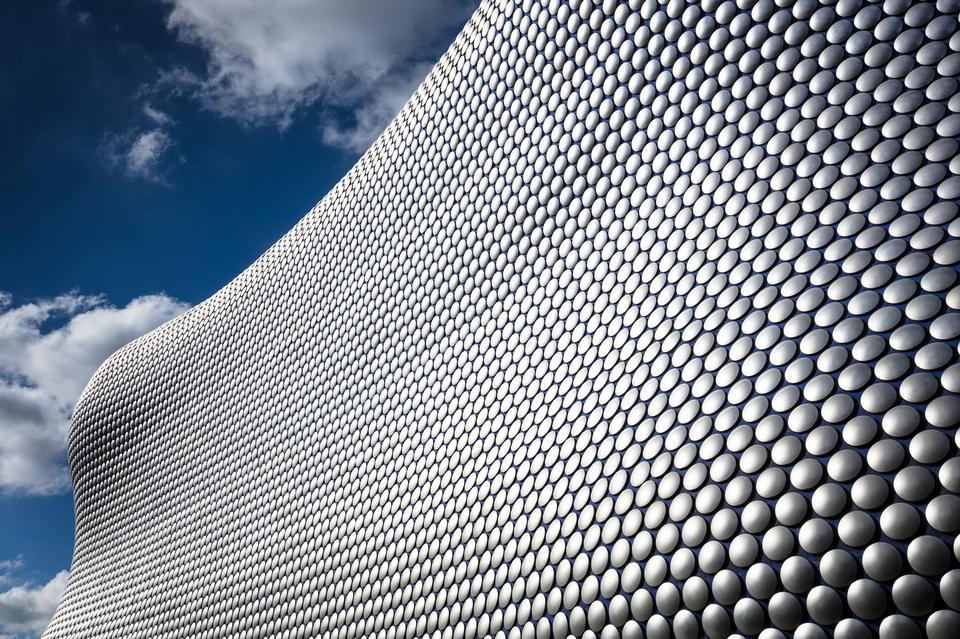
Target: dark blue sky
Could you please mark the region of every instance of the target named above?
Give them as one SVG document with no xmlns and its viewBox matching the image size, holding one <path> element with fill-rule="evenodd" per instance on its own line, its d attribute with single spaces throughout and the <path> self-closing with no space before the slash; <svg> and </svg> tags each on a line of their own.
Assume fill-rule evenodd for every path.
<svg viewBox="0 0 960 639">
<path fill-rule="evenodd" d="M 186 42 L 167 24 L 171 3 L 156 1 L 41 0 L 0 3 L 0 116 L 5 125 L 0 131 L 0 194 L 2 198 L 0 244 L 0 291 L 10 292 L 14 305 L 74 291 L 101 295 L 120 308 L 136 296 L 161 292 L 192 305 L 205 299 L 245 268 L 297 221 L 355 162 L 358 152 L 326 146 L 319 123 L 332 115 L 349 118 L 363 99 L 308 102 L 286 128 L 268 121 L 251 124 L 209 108 L 182 86 L 167 86 L 158 81 L 165 70 L 187 69 L 201 76 L 209 71 L 209 50 Z M 0 495 L 0 562 L 20 557 L 19 579 L 39 584 L 69 566 L 73 542 L 72 495 L 48 496 Z M 158 180 L 132 174 L 116 161 L 116 146 L 129 143 L 133 135 L 159 128 L 144 110 L 148 106 L 171 120 L 161 127 L 171 143 L 156 165 Z M 461 11 L 456 20 L 446 19 L 429 52 L 404 50 L 410 64 L 433 60 L 452 38 L 467 13 Z"/>
<path fill-rule="evenodd" d="M 3 232 L 0 236 L 0 270 L 2 286 L 16 297 L 44 297 L 73 288 L 105 294 L 119 303 L 148 291 L 162 291 L 192 303 L 206 298 L 250 263 L 310 208 L 354 162 L 357 156 L 322 145 L 315 120 L 302 116 L 284 131 L 275 126 L 246 126 L 201 109 L 190 100 L 167 99 L 155 104 L 176 121 L 175 144 L 168 160 L 168 186 L 129 178 L 107 160 L 104 146 L 109 137 L 131 128 L 148 126 L 137 92 L 155 80 L 158 69 L 202 62 L 202 51 L 181 45 L 165 26 L 166 6 L 153 2 L 74 3 L 64 8 L 53 2 L 13 2 L 0 7 L 0 48 L 5 64 L 0 67 L 0 112 L 3 118 L 0 185 L 3 195 Z M 90 13 L 83 23 L 77 16 L 80 8 Z"/>
</svg>

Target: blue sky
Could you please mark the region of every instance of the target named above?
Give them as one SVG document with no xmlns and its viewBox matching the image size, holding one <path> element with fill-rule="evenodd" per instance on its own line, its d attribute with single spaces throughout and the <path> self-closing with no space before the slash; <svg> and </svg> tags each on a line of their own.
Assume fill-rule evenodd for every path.
<svg viewBox="0 0 960 639">
<path fill-rule="evenodd" d="M 0 168 L 0 446 L 0 635 L 31 636 L 41 631 L 63 587 L 73 547 L 73 509 L 62 449 L 72 403 L 97 364 L 118 346 L 214 293 L 277 240 L 340 178 L 403 103 L 455 35 L 475 3 L 450 0 L 164 0 L 39 0 L 0 4 L 0 114 L 2 118 Z"/>
</svg>

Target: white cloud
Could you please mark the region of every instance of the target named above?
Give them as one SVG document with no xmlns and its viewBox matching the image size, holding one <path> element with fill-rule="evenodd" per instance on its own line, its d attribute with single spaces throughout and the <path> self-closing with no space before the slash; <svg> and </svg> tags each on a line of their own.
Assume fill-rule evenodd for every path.
<svg viewBox="0 0 960 639">
<path fill-rule="evenodd" d="M 60 571 L 49 582 L 41 586 L 33 587 L 27 585 L 17 586 L 0 593 L 0 631 L 16 637 L 40 635 L 49 623 L 65 590 L 69 575 L 68 571 Z"/>
<path fill-rule="evenodd" d="M 164 157 L 175 144 L 164 128 L 156 127 L 148 130 L 133 129 L 123 134 L 108 136 L 106 140 L 105 149 L 108 158 L 114 166 L 121 170 L 129 177 L 163 185 L 167 184 L 164 168 Z M 158 115 L 165 115 L 158 111 Z"/>
<path fill-rule="evenodd" d="M 21 555 L 11 560 L 0 560 L 0 586 L 4 586 L 11 582 L 13 575 L 11 574 L 18 571 L 25 565 Z"/>
<path fill-rule="evenodd" d="M 150 122 L 148 127 L 133 127 L 122 133 L 106 135 L 102 149 L 113 166 L 129 177 L 161 185 L 168 185 L 166 171 L 170 166 L 169 152 L 175 147 L 175 143 L 168 131 L 177 123 L 166 113 L 147 102 L 141 106 L 142 115 Z"/>
<path fill-rule="evenodd" d="M 162 182 L 163 178 L 160 168 L 160 162 L 163 155 L 172 145 L 172 140 L 166 132 L 158 128 L 138 134 L 133 141 L 125 155 L 125 165 L 127 173 L 133 177 L 139 177 L 149 181 Z"/>
<path fill-rule="evenodd" d="M 417 87 L 433 66 L 431 63 L 412 64 L 404 74 L 395 74 L 381 83 L 377 90 L 358 106 L 354 113 L 353 122 L 345 125 L 330 119 L 322 131 L 323 140 L 327 144 L 359 153 L 365 151 L 415 91 Z"/>
<path fill-rule="evenodd" d="M 143 106 L 142 110 L 145 115 L 158 126 L 166 126 L 174 123 L 173 119 L 165 113 L 155 108 L 151 104 L 147 103 Z"/>
<path fill-rule="evenodd" d="M 68 420 L 77 399 L 93 372 L 117 348 L 186 310 L 188 306 L 163 294 L 137 297 L 122 309 L 111 306 L 100 296 L 85 296 L 72 293 L 7 309 L 0 313 L 0 492 L 47 494 L 61 492 L 70 486 L 64 457 Z"/>
<path fill-rule="evenodd" d="M 465 19 L 477 0 L 259 0 L 166 0 L 171 7 L 167 25 L 185 42 L 202 48 L 209 58 L 202 76 L 180 69 L 166 73 L 161 82 L 190 91 L 209 109 L 247 124 L 289 125 L 296 111 L 321 101 L 325 105 L 356 109 L 355 124 L 346 128 L 333 125 L 325 136 L 326 142 L 357 150 L 363 141 L 379 132 L 408 98 L 435 58 L 452 28 Z"/>
</svg>

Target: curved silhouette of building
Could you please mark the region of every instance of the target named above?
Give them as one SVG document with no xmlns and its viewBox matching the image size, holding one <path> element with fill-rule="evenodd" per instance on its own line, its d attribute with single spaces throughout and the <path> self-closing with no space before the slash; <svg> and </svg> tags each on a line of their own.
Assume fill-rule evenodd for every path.
<svg viewBox="0 0 960 639">
<path fill-rule="evenodd" d="M 960 624 L 959 362 L 960 37 L 956 2 L 667 1 L 485 1 L 400 114 L 355 166 L 290 232 L 224 289 L 186 314 L 121 349 L 98 370 L 77 407 L 68 445 L 76 496 L 77 542 L 69 586 L 45 637 L 240 637 L 600 639 L 954 637 Z"/>
</svg>

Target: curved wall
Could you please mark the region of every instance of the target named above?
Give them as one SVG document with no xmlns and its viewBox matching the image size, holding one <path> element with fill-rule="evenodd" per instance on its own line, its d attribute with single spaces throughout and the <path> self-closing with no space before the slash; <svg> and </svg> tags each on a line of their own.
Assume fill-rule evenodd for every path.
<svg viewBox="0 0 960 639">
<path fill-rule="evenodd" d="M 960 514 L 959 397 L 960 127 L 958 3 L 863 2 L 526 2 L 485 1 L 409 103 L 351 171 L 300 223 L 236 280 L 195 309 L 118 351 L 95 375 L 76 410 L 69 445 L 77 508 L 77 546 L 68 590 L 45 637 L 376 637 L 384 639 L 725 637 L 955 637 L 960 624 Z"/>
</svg>

